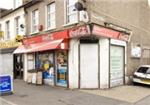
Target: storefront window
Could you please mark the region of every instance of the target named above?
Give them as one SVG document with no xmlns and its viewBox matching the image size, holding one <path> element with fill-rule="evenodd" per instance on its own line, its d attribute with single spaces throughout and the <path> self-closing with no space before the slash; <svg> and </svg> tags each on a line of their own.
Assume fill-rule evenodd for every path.
<svg viewBox="0 0 150 105">
<path fill-rule="evenodd" d="M 67 51 L 58 51 L 56 52 L 57 66 L 57 85 L 63 86 L 67 86 Z"/>
<path fill-rule="evenodd" d="M 45 52 L 43 53 L 37 53 L 36 56 L 36 68 L 39 69 L 43 70 L 43 75 L 44 83 L 50 85 L 54 85 L 54 54 L 52 53 Z"/>
</svg>

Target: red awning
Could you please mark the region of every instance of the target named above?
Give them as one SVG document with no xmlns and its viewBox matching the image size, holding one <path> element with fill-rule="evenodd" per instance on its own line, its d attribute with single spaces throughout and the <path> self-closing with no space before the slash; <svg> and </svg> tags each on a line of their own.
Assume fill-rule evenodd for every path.
<svg viewBox="0 0 150 105">
<path fill-rule="evenodd" d="M 13 52 L 14 54 L 25 53 L 37 52 L 50 50 L 57 49 L 68 49 L 68 45 L 67 41 L 64 40 L 66 39 L 59 39 L 61 40 L 56 40 L 44 42 L 31 44 L 27 45 L 22 45 L 20 46 Z"/>
</svg>

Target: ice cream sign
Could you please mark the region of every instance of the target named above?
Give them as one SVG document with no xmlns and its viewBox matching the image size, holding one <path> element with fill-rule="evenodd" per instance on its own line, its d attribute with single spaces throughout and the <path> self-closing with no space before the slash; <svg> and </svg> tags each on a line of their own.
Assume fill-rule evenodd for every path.
<svg viewBox="0 0 150 105">
<path fill-rule="evenodd" d="M 0 75 L 0 95 L 12 93 L 12 79 L 10 75 Z"/>
</svg>

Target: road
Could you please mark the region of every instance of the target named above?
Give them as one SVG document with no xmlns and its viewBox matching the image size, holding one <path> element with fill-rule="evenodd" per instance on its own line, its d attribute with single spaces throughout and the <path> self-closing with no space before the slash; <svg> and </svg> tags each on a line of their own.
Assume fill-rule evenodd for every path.
<svg viewBox="0 0 150 105">
<path fill-rule="evenodd" d="M 14 94 L 10 96 L 4 96 L 0 97 L 3 99 L 0 102 L 1 103 L 0 105 L 150 105 L 149 103 L 150 101 L 150 96 L 146 97 L 138 102 L 134 103 L 131 103 L 114 99 L 109 98 L 101 96 L 95 95 L 90 94 L 76 90 L 70 90 L 58 87 L 42 86 L 38 86 L 24 83 L 23 81 L 17 80 L 14 83 Z"/>
</svg>

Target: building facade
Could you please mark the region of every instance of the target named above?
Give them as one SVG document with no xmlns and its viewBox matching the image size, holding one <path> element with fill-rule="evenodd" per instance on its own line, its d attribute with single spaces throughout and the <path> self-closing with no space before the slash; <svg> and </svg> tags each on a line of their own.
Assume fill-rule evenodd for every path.
<svg viewBox="0 0 150 105">
<path fill-rule="evenodd" d="M 19 42 L 15 39 L 18 37 L 24 36 L 25 34 L 25 19 L 24 15 L 25 15 L 23 4 L 23 2 L 16 7 L 10 10 L 1 11 L 0 24 L 0 35 L 1 33 L 0 40 L 0 45 L 1 67 L 0 71 L 2 71 L 1 75 L 11 75 L 15 77 L 14 73 L 15 74 L 18 74 L 16 70 L 14 68 L 15 65 L 14 64 L 17 59 L 13 54 L 13 52 L 20 44 L 21 46 L 21 42 Z M 21 58 L 17 60 L 20 60 L 21 62 Z M 16 1 L 14 5 L 17 3 Z M 22 71 L 17 71 L 20 72 Z"/>
<path fill-rule="evenodd" d="M 149 58 L 148 54 L 149 50 L 143 54 L 143 49 L 149 49 L 149 18 L 148 20 L 150 8 L 147 0 L 135 0 L 131 1 L 117 0 L 108 1 L 100 0 L 93 0 L 95 1 L 87 0 L 39 0 L 37 1 L 32 1 L 26 5 L 25 9 L 26 13 L 26 34 L 27 38 L 23 42 L 23 46 L 21 46 L 14 52 L 16 55 L 21 53 L 24 57 L 24 80 L 28 82 L 28 70 L 37 69 L 43 69 L 44 78 L 44 82 L 51 85 L 68 87 L 69 88 L 108 88 L 117 86 L 129 83 L 132 78 L 132 75 L 134 71 L 141 63 L 148 64 L 147 58 Z"/>
</svg>

